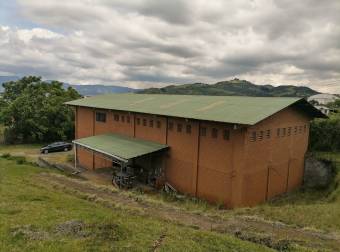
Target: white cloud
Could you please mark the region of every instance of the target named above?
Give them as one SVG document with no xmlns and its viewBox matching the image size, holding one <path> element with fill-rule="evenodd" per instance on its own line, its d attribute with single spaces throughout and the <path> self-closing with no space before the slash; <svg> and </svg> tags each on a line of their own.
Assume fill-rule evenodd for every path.
<svg viewBox="0 0 340 252">
<path fill-rule="evenodd" d="M 25 42 L 26 43 L 30 42 L 33 38 L 42 39 L 57 39 L 63 37 L 63 35 L 61 34 L 56 33 L 49 30 L 38 28 L 35 28 L 31 29 L 19 29 L 16 31 L 19 39 Z"/>
<path fill-rule="evenodd" d="M 232 1 L 216 0 L 212 1 L 198 0 L 189 1 L 183 0 L 170 1 L 166 0 L 75 0 L 71 1 L 49 0 L 19 0 L 19 12 L 38 26 L 32 29 L 0 26 L 0 72 L 16 74 L 38 74 L 47 79 L 57 79 L 73 83 L 97 83 L 126 85 L 135 87 L 162 86 L 170 83 L 213 82 L 235 77 L 243 78 L 262 84 L 305 84 L 317 89 L 330 92 L 340 92 L 340 85 L 328 85 L 340 80 L 340 14 L 340 2 L 336 0 L 325 1 L 309 0 L 302 1 L 284 0 L 237 0 Z"/>
</svg>

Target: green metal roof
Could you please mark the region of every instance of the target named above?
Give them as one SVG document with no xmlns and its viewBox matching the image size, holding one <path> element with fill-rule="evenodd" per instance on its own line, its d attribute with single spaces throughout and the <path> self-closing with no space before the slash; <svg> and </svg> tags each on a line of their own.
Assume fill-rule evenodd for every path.
<svg viewBox="0 0 340 252">
<path fill-rule="evenodd" d="M 73 143 L 77 144 L 86 148 L 114 157 L 123 161 L 126 161 L 133 158 L 141 156 L 158 151 L 169 147 L 166 145 L 134 138 L 117 134 L 103 134 L 74 140 Z"/>
<path fill-rule="evenodd" d="M 281 97 L 256 97 L 234 96 L 211 96 L 177 95 L 151 94 L 128 94 L 107 94 L 84 98 L 65 103 L 69 105 L 79 106 L 136 112 L 160 115 L 202 120 L 241 124 L 253 125 L 279 111 L 301 100 L 301 98 Z"/>
</svg>

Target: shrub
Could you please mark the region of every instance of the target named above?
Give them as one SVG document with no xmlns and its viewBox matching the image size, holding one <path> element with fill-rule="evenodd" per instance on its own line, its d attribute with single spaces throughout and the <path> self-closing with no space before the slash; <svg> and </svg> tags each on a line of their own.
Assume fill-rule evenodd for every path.
<svg viewBox="0 0 340 252">
<path fill-rule="evenodd" d="M 329 119 L 318 119 L 314 120 L 311 124 L 310 145 L 310 150 L 315 151 L 329 151 L 333 152 L 340 151 L 340 117 L 334 117 Z"/>
</svg>

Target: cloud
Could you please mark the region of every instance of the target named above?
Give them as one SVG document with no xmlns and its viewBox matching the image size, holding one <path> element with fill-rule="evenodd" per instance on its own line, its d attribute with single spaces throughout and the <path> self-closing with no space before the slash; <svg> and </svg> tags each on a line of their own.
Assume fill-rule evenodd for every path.
<svg viewBox="0 0 340 252">
<path fill-rule="evenodd" d="M 73 83 L 99 83 L 142 87 L 161 86 L 174 83 L 207 82 L 211 83 L 235 77 L 242 78 L 261 84 L 281 84 L 308 85 L 319 90 L 330 92 L 340 92 L 340 2 L 336 0 L 325 1 L 309 0 L 302 1 L 284 0 L 237 0 L 232 1 L 216 0 L 212 1 L 198 0 L 189 1 L 183 0 L 75 0 L 71 1 L 49 0 L 18 0 L 17 12 L 21 19 L 38 25 L 34 28 L 17 26 L 0 23 L 0 71 L 15 75 L 34 74 L 41 75 L 47 79 L 56 79 Z"/>
</svg>

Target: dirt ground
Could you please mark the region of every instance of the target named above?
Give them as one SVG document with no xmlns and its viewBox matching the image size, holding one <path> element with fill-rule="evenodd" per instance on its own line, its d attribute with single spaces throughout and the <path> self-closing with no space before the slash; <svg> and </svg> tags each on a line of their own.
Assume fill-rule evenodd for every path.
<svg viewBox="0 0 340 252">
<path fill-rule="evenodd" d="M 141 200 L 137 197 L 131 197 L 110 186 L 105 186 L 106 182 L 101 180 L 99 184 L 93 181 L 86 181 L 50 173 L 44 173 L 36 176 L 35 180 L 45 187 L 52 187 L 57 190 L 65 191 L 73 194 L 78 197 L 91 201 L 95 201 L 102 204 L 107 207 L 114 208 L 118 207 L 144 216 L 148 216 L 177 223 L 177 224 L 214 232 L 231 234 L 241 239 L 262 244 L 279 251 L 284 250 L 291 244 L 296 244 L 311 249 L 338 251 L 340 244 L 340 234 L 334 233 L 328 233 L 318 230 L 310 230 L 284 224 L 280 222 L 272 222 L 264 220 L 255 216 L 233 216 L 226 219 L 219 216 L 212 216 L 208 214 L 198 214 L 174 206 L 170 204 L 160 204 L 148 202 Z M 92 175 L 98 178 L 98 175 Z"/>
</svg>

